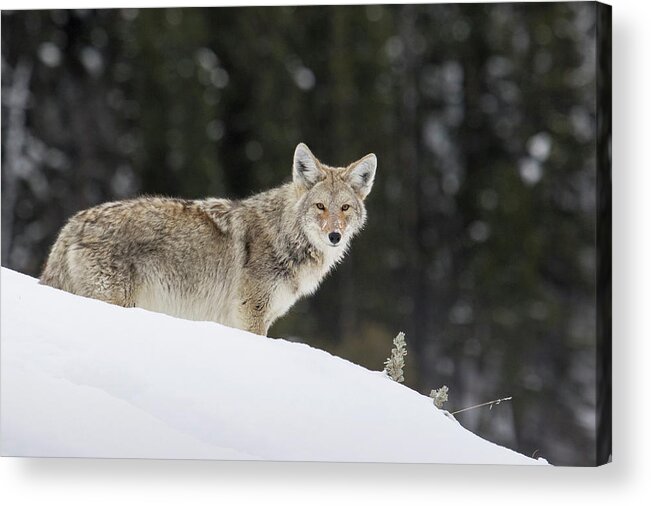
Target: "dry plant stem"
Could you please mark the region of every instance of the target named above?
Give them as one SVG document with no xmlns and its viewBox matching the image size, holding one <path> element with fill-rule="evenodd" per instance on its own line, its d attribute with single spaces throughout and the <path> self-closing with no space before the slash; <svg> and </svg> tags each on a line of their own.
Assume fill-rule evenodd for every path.
<svg viewBox="0 0 651 506">
<path fill-rule="evenodd" d="M 474 409 L 485 406 L 490 405 L 495 405 L 500 403 L 504 401 L 508 401 L 512 399 L 512 397 L 506 397 L 508 398 L 503 398 L 468 407 L 463 409 L 452 412 L 451 415 L 455 415 L 459 413 Z"/>
</svg>

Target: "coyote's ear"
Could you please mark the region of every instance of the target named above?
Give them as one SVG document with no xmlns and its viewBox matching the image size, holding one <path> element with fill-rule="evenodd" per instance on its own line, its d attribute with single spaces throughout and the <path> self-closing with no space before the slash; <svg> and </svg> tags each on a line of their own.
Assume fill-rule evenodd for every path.
<svg viewBox="0 0 651 506">
<path fill-rule="evenodd" d="M 375 154 L 369 154 L 358 161 L 350 165 L 346 170 L 345 177 L 348 182 L 361 199 L 365 199 L 370 192 L 374 182 L 377 164 L 377 159 Z"/>
<path fill-rule="evenodd" d="M 295 150 L 293 164 L 293 181 L 302 185 L 307 189 L 309 189 L 321 180 L 325 178 L 325 174 L 319 165 L 318 161 L 305 144 L 299 143 Z"/>
</svg>

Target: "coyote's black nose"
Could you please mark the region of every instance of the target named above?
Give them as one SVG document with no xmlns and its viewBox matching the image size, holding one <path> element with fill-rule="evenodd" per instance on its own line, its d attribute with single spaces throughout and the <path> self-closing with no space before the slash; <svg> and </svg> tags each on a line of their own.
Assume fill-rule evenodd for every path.
<svg viewBox="0 0 651 506">
<path fill-rule="evenodd" d="M 328 236 L 329 239 L 332 244 L 338 244 L 341 238 L 341 234 L 336 232 L 330 232 Z"/>
</svg>

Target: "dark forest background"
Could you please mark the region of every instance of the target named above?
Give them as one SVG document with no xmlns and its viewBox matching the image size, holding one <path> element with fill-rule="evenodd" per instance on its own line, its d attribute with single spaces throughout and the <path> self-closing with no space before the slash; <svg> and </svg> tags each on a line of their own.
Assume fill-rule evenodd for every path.
<svg viewBox="0 0 651 506">
<path fill-rule="evenodd" d="M 326 164 L 344 164 L 375 151 L 379 161 L 375 186 L 367 202 L 370 220 L 346 259 L 312 297 L 299 303 L 269 331 L 272 336 L 303 341 L 379 371 L 398 331 L 406 331 L 408 347 L 406 385 L 424 393 L 445 384 L 450 387 L 449 411 L 509 395 L 513 401 L 457 415 L 462 425 L 491 440 L 555 464 L 586 465 L 595 463 L 595 255 L 596 161 L 595 157 L 596 3 L 557 3 L 549 4 L 460 4 L 384 6 L 9 11 L 2 12 L 2 265 L 36 276 L 60 227 L 76 211 L 106 201 L 148 193 L 193 198 L 212 196 L 243 197 L 289 180 L 294 146 L 303 140 Z"/>
</svg>

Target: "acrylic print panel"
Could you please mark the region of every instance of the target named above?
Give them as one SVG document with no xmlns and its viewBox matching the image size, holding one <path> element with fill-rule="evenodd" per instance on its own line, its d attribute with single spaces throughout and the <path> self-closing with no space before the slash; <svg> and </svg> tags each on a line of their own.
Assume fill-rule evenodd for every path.
<svg viewBox="0 0 651 506">
<path fill-rule="evenodd" d="M 598 3 L 534 3 L 2 11 L 2 454 L 7 456 L 118 457 L 246 460 L 471 463 L 595 466 L 610 459 L 610 8 Z"/>
</svg>

